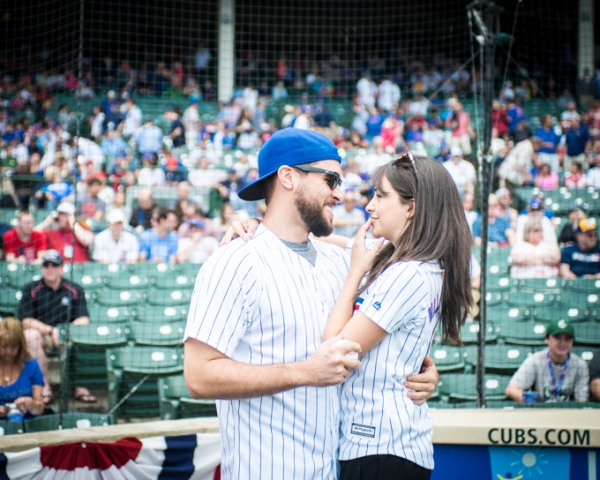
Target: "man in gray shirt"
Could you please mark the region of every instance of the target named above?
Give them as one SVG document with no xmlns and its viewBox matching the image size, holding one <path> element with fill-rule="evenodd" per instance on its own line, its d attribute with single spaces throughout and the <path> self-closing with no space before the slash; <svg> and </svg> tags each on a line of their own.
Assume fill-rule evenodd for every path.
<svg viewBox="0 0 600 480">
<path fill-rule="evenodd" d="M 558 320 L 548 325 L 545 339 L 548 349 L 535 353 L 526 359 L 513 376 L 506 389 L 506 396 L 518 402 L 523 402 L 524 392 L 533 388 L 538 402 L 554 402 L 573 401 L 584 402 L 588 400 L 589 388 L 589 373 L 587 365 L 581 358 L 571 352 L 574 340 L 574 330 L 571 324 L 564 320 Z"/>
</svg>

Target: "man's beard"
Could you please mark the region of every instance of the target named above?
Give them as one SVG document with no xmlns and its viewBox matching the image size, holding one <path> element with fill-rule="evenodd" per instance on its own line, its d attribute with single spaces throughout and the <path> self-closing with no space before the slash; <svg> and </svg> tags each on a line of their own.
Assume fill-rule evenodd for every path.
<svg viewBox="0 0 600 480">
<path fill-rule="evenodd" d="M 313 233 L 315 236 L 320 237 L 327 236 L 331 234 L 333 230 L 332 225 L 326 218 L 323 211 L 323 205 L 319 205 L 316 201 L 312 201 L 308 198 L 302 192 L 295 200 L 294 202 L 302 220 L 305 224 L 309 232 Z"/>
</svg>

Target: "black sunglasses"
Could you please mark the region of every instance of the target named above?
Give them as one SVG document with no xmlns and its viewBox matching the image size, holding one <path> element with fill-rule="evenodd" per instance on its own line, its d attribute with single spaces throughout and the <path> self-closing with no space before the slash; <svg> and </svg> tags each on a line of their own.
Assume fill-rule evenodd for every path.
<svg viewBox="0 0 600 480">
<path fill-rule="evenodd" d="M 342 184 L 342 180 L 340 176 L 337 172 L 328 170 L 315 167 L 301 165 L 299 166 L 295 166 L 291 167 L 306 172 L 321 173 L 326 175 L 327 182 L 329 187 L 333 190 Z"/>
<path fill-rule="evenodd" d="M 410 163 L 411 164 L 414 171 L 417 182 L 417 184 L 419 180 L 418 173 L 415 160 L 411 152 L 409 151 L 395 160 L 392 165 L 396 166 L 402 164 Z"/>
</svg>

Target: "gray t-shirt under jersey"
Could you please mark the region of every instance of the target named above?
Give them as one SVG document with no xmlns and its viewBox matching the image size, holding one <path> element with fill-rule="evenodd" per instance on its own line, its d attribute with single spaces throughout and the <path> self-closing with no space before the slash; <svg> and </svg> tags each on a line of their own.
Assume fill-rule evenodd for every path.
<svg viewBox="0 0 600 480">
<path fill-rule="evenodd" d="M 552 380 L 548 366 L 546 350 L 535 353 L 526 359 L 510 380 L 525 391 L 532 389 L 537 392 L 538 401 L 567 401 L 571 400 L 584 401 L 588 400 L 588 390 L 589 374 L 588 367 L 584 360 L 571 352 L 570 356 L 567 371 L 560 391 L 556 400 L 552 387 Z M 559 383 L 563 369 L 563 365 L 552 364 L 555 382 Z"/>
<path fill-rule="evenodd" d="M 314 246 L 310 240 L 304 243 L 298 243 L 281 240 L 285 245 L 299 255 L 303 257 L 310 262 L 313 267 L 316 265 L 316 260 L 317 252 Z"/>
</svg>

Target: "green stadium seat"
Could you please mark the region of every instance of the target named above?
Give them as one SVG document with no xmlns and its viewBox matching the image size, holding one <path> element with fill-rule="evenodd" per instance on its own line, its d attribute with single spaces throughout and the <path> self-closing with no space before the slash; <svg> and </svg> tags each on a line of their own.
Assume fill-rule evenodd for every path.
<svg viewBox="0 0 600 480">
<path fill-rule="evenodd" d="M 560 306 L 581 308 L 586 309 L 595 309 L 600 307 L 600 298 L 598 293 L 571 292 L 569 293 L 564 293 L 556 297 Z"/>
<path fill-rule="evenodd" d="M 487 288 L 488 292 L 506 292 L 510 290 L 514 285 L 515 281 L 507 275 L 505 276 L 497 276 L 499 277 L 494 276 L 488 277 Z"/>
<path fill-rule="evenodd" d="M 139 417 L 158 416 L 160 412 L 158 390 L 156 382 L 159 378 L 183 374 L 183 358 L 182 351 L 176 348 L 137 346 L 132 346 L 106 350 L 106 360 L 108 384 L 108 407 L 112 408 L 127 395 L 131 394 L 117 410 L 118 417 Z"/>
<path fill-rule="evenodd" d="M 567 287 L 573 292 L 579 293 L 596 294 L 600 291 L 600 279 L 575 279 L 567 281 Z"/>
<path fill-rule="evenodd" d="M 478 333 L 480 329 L 480 324 L 476 322 L 466 324 L 461 327 L 461 339 L 464 345 L 472 345 L 477 343 L 478 339 Z M 488 322 L 486 330 L 485 343 L 491 343 L 496 341 L 497 337 L 495 330 L 494 325 Z"/>
<path fill-rule="evenodd" d="M 460 347 L 440 345 L 432 347 L 430 354 L 431 357 L 434 361 L 439 372 L 460 372 L 464 370 L 465 364 L 463 356 L 463 351 Z"/>
<path fill-rule="evenodd" d="M 177 346 L 182 345 L 185 325 L 183 321 L 170 322 L 166 321 L 158 322 L 146 322 L 134 321 L 130 323 L 131 329 L 131 337 L 136 345 L 161 346 Z"/>
<path fill-rule="evenodd" d="M 69 380 L 71 385 L 84 386 L 90 388 L 100 388 L 106 385 L 106 349 L 128 345 L 129 326 L 125 323 L 92 323 L 88 325 L 62 325 L 60 331 L 62 342 L 66 343 L 68 351 L 68 364 Z"/>
<path fill-rule="evenodd" d="M 578 324 L 574 324 L 573 326 L 575 333 L 575 345 L 595 346 L 596 347 L 600 346 L 600 324 L 593 322 Z"/>
<path fill-rule="evenodd" d="M 501 293 L 497 292 L 487 292 L 486 295 L 487 306 L 494 306 L 502 304 L 503 296 Z"/>
<path fill-rule="evenodd" d="M 114 425 L 114 416 L 96 413 L 65 413 L 62 415 L 62 426 L 60 422 L 61 415 L 58 414 L 44 415 L 24 421 L 25 433 L 32 433 L 58 430 L 60 425 L 61 429 L 86 428 L 94 426 Z"/>
<path fill-rule="evenodd" d="M 195 275 L 189 275 L 183 272 L 179 271 L 177 272 L 172 272 L 167 275 L 163 275 L 152 279 L 152 286 L 158 289 L 187 289 L 192 290 L 194 286 Z"/>
<path fill-rule="evenodd" d="M 0 436 L 9 435 L 20 434 L 25 433 L 25 428 L 23 422 L 9 421 L 5 419 L 0 419 L 0 431 L 2 432 Z"/>
<path fill-rule="evenodd" d="M 96 302 L 100 305 L 117 307 L 126 306 L 133 306 L 139 304 L 142 298 L 142 294 L 138 291 L 134 290 L 122 290 L 104 289 L 96 292 L 95 298 Z"/>
<path fill-rule="evenodd" d="M 472 374 L 442 374 L 438 384 L 438 388 L 443 398 L 445 397 L 451 403 L 470 402 L 477 401 L 476 375 Z M 511 376 L 491 375 L 485 375 L 483 384 L 485 389 L 485 398 L 490 401 L 495 400 L 506 400 L 505 392 L 504 393 Z"/>
<path fill-rule="evenodd" d="M 135 308 L 132 313 L 132 320 L 135 320 L 145 322 L 156 322 L 186 320 L 189 306 L 188 304 L 169 306 L 163 307 L 148 305 L 142 305 Z"/>
<path fill-rule="evenodd" d="M 500 339 L 502 339 L 506 344 L 536 347 L 545 345 L 546 325 L 535 321 L 529 321 L 511 324 L 507 322 L 497 326 L 498 330 L 497 333 Z"/>
<path fill-rule="evenodd" d="M 22 291 L 10 288 L 0 288 L 0 314 L 12 316 L 16 316 L 18 312 L 18 308 L 22 295 Z"/>
<path fill-rule="evenodd" d="M 184 418 L 192 418 L 210 416 L 216 416 L 216 408 L 214 400 L 192 399 L 185 384 L 183 376 L 172 376 L 174 377 L 160 378 L 158 381 L 158 388 L 160 403 L 160 415 L 162 420 L 168 420 Z"/>
<path fill-rule="evenodd" d="M 127 344 L 129 331 L 128 325 L 124 323 L 101 323 L 91 324 L 81 325 L 70 324 L 61 328 L 62 332 L 66 337 L 67 341 L 77 345 L 81 345 L 90 346 L 95 348 L 102 347 L 106 348 L 111 347 L 123 346 Z"/>
<path fill-rule="evenodd" d="M 2 275 L 10 286 L 15 289 L 21 289 L 26 284 L 41 278 L 41 267 L 38 265 L 11 263 L 5 263 L 3 266 L 3 270 Z"/>
<path fill-rule="evenodd" d="M 94 324 L 110 322 L 113 323 L 123 323 L 128 321 L 132 311 L 129 307 L 114 307 L 95 305 L 88 305 L 88 310 L 90 319 L 90 323 Z"/>
<path fill-rule="evenodd" d="M 138 263 L 130 265 L 131 275 L 136 275 L 142 278 L 156 278 L 170 272 L 178 270 L 178 266 L 174 264 L 160 263 Z"/>
<path fill-rule="evenodd" d="M 119 275 L 108 277 L 107 282 L 108 288 L 116 290 L 136 290 L 145 289 L 149 286 L 147 278 L 134 273 L 129 272 L 125 272 Z"/>
<path fill-rule="evenodd" d="M 525 307 L 529 308 L 547 306 L 552 306 L 555 302 L 555 296 L 551 294 L 541 293 L 535 293 L 518 291 L 516 292 L 511 292 L 504 294 L 503 301 L 506 305 L 518 307 Z"/>
<path fill-rule="evenodd" d="M 531 313 L 529 309 L 516 307 L 500 306 L 488 307 L 487 312 L 487 321 L 496 324 L 500 324 L 508 322 L 513 323 L 524 321 L 530 318 Z"/>
<path fill-rule="evenodd" d="M 510 345 L 488 345 L 485 350 L 485 372 L 505 375 L 512 375 L 520 366 L 527 357 L 532 353 L 532 349 L 529 347 Z"/>
<path fill-rule="evenodd" d="M 531 278 L 529 279 L 520 279 L 516 281 L 516 287 L 519 291 L 526 292 L 538 293 L 557 294 L 561 293 L 565 286 L 565 282 L 561 279 L 553 278 Z"/>
<path fill-rule="evenodd" d="M 73 275 L 73 281 L 78 284 L 82 286 L 84 290 L 88 289 L 92 289 L 96 290 L 103 289 L 107 284 L 107 279 L 105 276 L 93 274 L 89 274 L 82 272 L 76 272 L 78 273 Z M 64 278 L 71 280 L 70 276 Z"/>
<path fill-rule="evenodd" d="M 146 298 L 146 303 L 150 305 L 159 306 L 172 306 L 184 304 L 189 304 L 192 292 L 192 286 L 188 287 L 190 288 L 182 289 L 165 290 L 159 289 L 151 289 L 147 291 Z"/>
<path fill-rule="evenodd" d="M 532 309 L 532 315 L 535 320 L 539 322 L 549 323 L 555 321 L 563 319 L 575 323 L 588 321 L 587 320 L 589 316 L 589 310 L 581 309 L 574 307 L 567 307 L 556 306 L 552 307 L 543 307 Z"/>
<path fill-rule="evenodd" d="M 594 347 L 590 346 L 587 347 L 583 346 L 574 346 L 572 349 L 572 353 L 573 353 L 577 355 L 581 358 L 588 363 L 594 358 L 594 353 L 595 355 L 596 350 Z"/>
</svg>

